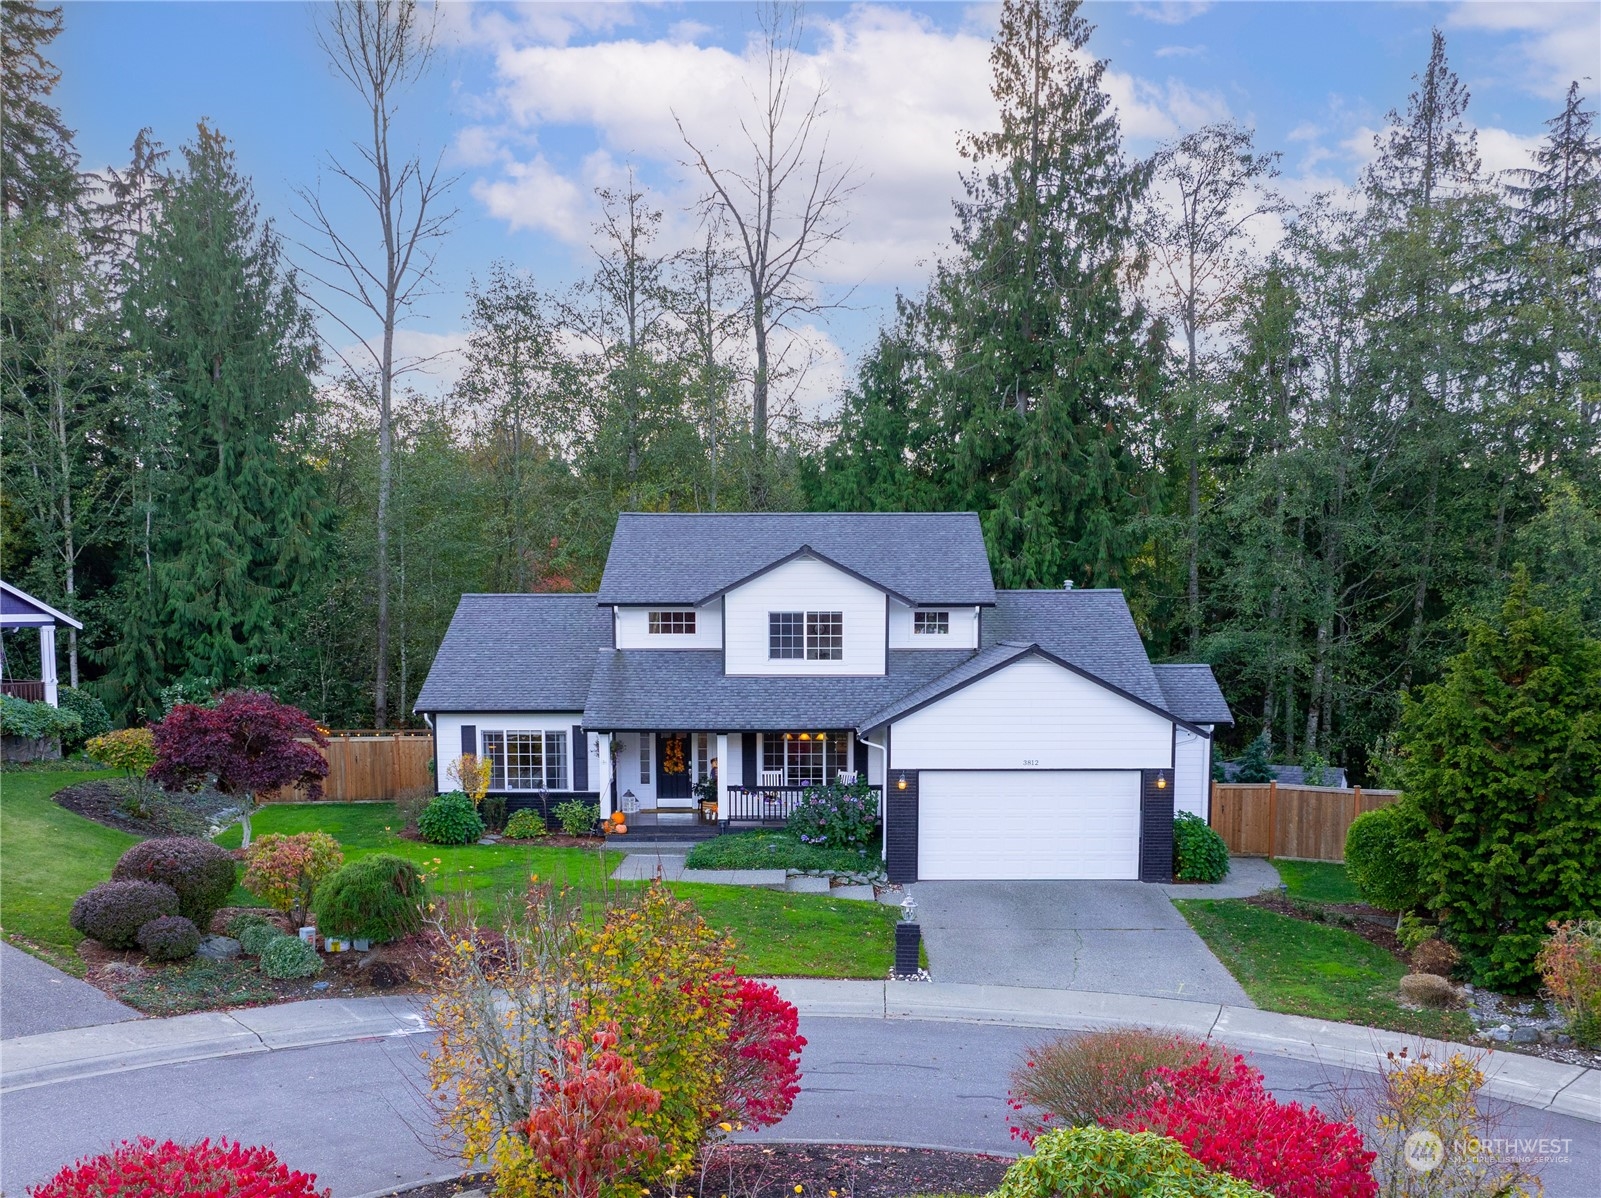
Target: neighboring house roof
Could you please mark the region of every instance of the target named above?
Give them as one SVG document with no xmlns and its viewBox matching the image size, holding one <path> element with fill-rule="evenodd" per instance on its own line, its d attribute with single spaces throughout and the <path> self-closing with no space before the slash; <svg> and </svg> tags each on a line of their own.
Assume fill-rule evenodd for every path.
<svg viewBox="0 0 1601 1198">
<path fill-rule="evenodd" d="M 0 580 L 0 627 L 33 627 L 60 623 L 81 631 L 83 626 L 79 621 L 7 582 Z"/>
<path fill-rule="evenodd" d="M 721 650 L 607 650 L 595 655 L 592 684 L 582 722 L 588 727 L 607 730 L 675 729 L 715 729 L 729 732 L 808 728 L 827 730 L 866 727 L 863 720 L 898 696 L 918 689 L 969 655 L 962 651 L 930 650 L 889 650 L 885 676 L 725 676 Z"/>
<path fill-rule="evenodd" d="M 1164 706 L 1172 713 L 1195 723 L 1217 725 L 1235 723 L 1209 664 L 1193 664 L 1164 664 L 1151 667 L 1166 699 Z"/>
<path fill-rule="evenodd" d="M 1167 710 L 1167 697 L 1157 681 L 1146 650 L 1120 589 L 1080 590 L 996 591 L 996 608 L 982 616 L 983 646 L 1005 643 L 1035 643 L 1050 654 L 1151 705 Z"/>
<path fill-rule="evenodd" d="M 611 612 L 597 606 L 594 594 L 464 594 L 413 708 L 418 711 L 581 711 L 586 703 L 597 650 L 611 642 Z"/>
<path fill-rule="evenodd" d="M 1299 786 L 1308 785 L 1305 780 L 1305 766 L 1269 765 L 1270 769 L 1279 783 L 1290 786 Z M 1323 781 L 1317 785 L 1335 788 L 1347 788 L 1347 780 L 1344 767 L 1325 766 L 1323 772 Z M 1230 762 L 1220 762 L 1226 780 L 1232 781 L 1240 768 L 1238 763 Z"/>
<path fill-rule="evenodd" d="M 896 595 L 917 604 L 990 605 L 996 598 L 979 522 L 975 513 L 759 513 L 689 514 L 622 513 L 619 517 L 596 603 L 632 605 L 653 603 L 691 605 L 703 602 L 805 549 Z"/>
</svg>

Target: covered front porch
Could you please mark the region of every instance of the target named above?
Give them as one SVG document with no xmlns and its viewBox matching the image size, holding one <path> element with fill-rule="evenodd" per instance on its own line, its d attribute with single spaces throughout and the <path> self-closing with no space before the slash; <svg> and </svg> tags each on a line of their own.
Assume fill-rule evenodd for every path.
<svg viewBox="0 0 1601 1198">
<path fill-rule="evenodd" d="M 848 729 L 812 728 L 746 732 L 675 730 L 618 731 L 602 734 L 601 760 L 611 775 L 601 787 L 603 816 L 621 810 L 639 830 L 783 826 L 811 788 L 839 781 L 865 781 L 881 794 L 882 756 Z"/>
</svg>

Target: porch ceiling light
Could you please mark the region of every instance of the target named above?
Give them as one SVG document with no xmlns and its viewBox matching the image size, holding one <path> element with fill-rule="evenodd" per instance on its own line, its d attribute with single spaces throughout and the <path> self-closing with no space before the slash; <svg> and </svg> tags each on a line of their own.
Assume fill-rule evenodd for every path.
<svg viewBox="0 0 1601 1198">
<path fill-rule="evenodd" d="M 811 738 L 810 734 L 804 733 L 799 734 L 799 739 L 803 741 L 809 741 Z"/>
</svg>

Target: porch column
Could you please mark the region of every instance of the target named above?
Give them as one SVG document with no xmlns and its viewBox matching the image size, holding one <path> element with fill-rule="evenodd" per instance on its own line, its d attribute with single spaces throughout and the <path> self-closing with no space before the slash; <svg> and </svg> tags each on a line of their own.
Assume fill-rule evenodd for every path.
<svg viewBox="0 0 1601 1198">
<path fill-rule="evenodd" d="M 599 812 L 602 820 L 608 819 L 613 812 L 612 801 L 614 757 L 612 752 L 613 742 L 613 733 L 598 734 L 596 740 L 599 760 L 595 767 L 593 775 L 596 779 L 599 791 Z"/>
<path fill-rule="evenodd" d="M 727 807 L 728 780 L 732 763 L 729 753 L 729 735 L 721 732 L 717 737 L 717 818 L 720 822 Z"/>
<path fill-rule="evenodd" d="M 54 707 L 59 707 L 58 683 L 56 654 L 55 629 L 53 623 L 39 626 L 41 670 L 45 702 Z"/>
</svg>

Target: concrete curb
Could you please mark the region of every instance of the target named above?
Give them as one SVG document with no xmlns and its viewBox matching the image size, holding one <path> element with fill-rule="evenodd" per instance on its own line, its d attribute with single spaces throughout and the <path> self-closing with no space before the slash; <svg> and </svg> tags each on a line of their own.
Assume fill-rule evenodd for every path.
<svg viewBox="0 0 1601 1198">
<path fill-rule="evenodd" d="M 946 983 L 769 979 L 806 1017 L 904 1019 L 999 1024 L 1046 1029 L 1087 1030 L 1120 1026 L 1150 1026 L 1214 1037 L 1233 1048 L 1376 1073 L 1387 1051 L 1425 1049 L 1438 1057 L 1458 1050 L 1481 1059 L 1486 1093 L 1507 1101 L 1601 1124 L 1601 1070 L 1359 1026 L 1208 1003 L 1117 994 Z M 430 1031 L 420 999 L 398 998 L 328 999 L 81 1028 L 0 1041 L 0 1093 L 71 1080 L 183 1062 L 380 1037 L 408 1037 Z"/>
</svg>

